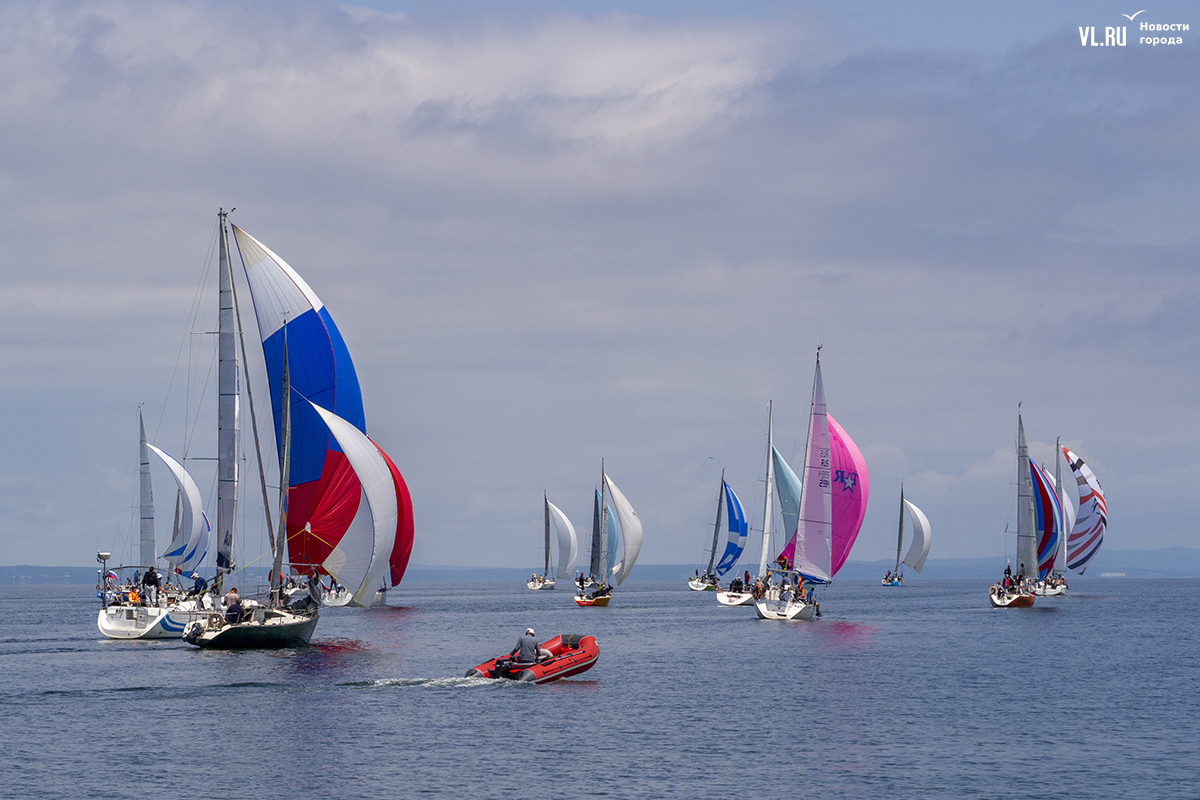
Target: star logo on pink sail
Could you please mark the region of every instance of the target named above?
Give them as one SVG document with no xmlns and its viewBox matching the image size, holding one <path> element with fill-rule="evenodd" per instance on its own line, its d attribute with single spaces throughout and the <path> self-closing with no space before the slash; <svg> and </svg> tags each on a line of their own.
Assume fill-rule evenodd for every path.
<svg viewBox="0 0 1200 800">
<path fill-rule="evenodd" d="M 834 475 L 833 484 L 842 483 L 842 491 L 848 491 L 853 493 L 858 483 L 858 476 L 856 472 L 851 472 L 844 470 L 836 470 Z"/>
</svg>

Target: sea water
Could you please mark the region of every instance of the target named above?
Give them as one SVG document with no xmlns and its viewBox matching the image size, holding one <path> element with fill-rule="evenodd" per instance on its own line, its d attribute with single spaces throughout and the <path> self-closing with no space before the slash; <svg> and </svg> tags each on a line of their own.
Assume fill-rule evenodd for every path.
<svg viewBox="0 0 1200 800">
<path fill-rule="evenodd" d="M 107 641 L 95 629 L 98 603 L 90 586 L 0 586 L 0 797 L 382 798 L 387 797 L 996 797 L 1200 797 L 1200 718 L 1197 603 L 1200 581 L 1077 580 L 1066 598 L 1039 598 L 1032 609 L 991 610 L 984 581 L 913 581 L 903 588 L 846 580 L 820 592 L 823 617 L 810 622 L 760 622 L 751 608 L 721 608 L 712 592 L 688 592 L 685 583 L 628 582 L 605 608 L 577 608 L 566 590 L 533 592 L 510 584 L 404 584 L 389 596 L 389 609 L 324 609 L 311 647 L 284 651 L 204 652 L 178 641 Z M 543 640 L 565 633 L 594 634 L 601 648 L 597 666 L 577 678 L 541 686 L 462 677 L 468 668 L 511 648 L 527 625 Z"/>
</svg>

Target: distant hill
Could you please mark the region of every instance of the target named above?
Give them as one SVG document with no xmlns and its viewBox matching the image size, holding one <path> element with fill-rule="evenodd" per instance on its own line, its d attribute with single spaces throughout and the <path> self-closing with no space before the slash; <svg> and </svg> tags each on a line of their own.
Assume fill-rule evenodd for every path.
<svg viewBox="0 0 1200 800">
<path fill-rule="evenodd" d="M 1089 567 L 1084 578 L 1200 578 L 1200 549 L 1176 547 L 1157 550 L 1101 550 Z M 466 567 L 411 564 L 404 581 L 427 583 L 479 581 L 523 581 L 532 574 L 528 568 Z M 906 569 L 909 579 L 926 580 L 949 579 L 996 579 L 1002 574 L 1006 561 L 1004 556 L 961 559 L 929 559 L 919 576 Z M 95 584 L 96 567 L 52 567 L 19 565 L 0 567 L 0 585 L 67 584 Z M 696 565 L 638 564 L 628 580 L 635 582 L 648 581 L 682 581 L 695 573 Z M 838 575 L 838 579 L 861 580 L 878 580 L 894 565 L 894 560 L 848 561 Z M 751 568 L 748 563 L 739 564 L 742 570 Z"/>
</svg>

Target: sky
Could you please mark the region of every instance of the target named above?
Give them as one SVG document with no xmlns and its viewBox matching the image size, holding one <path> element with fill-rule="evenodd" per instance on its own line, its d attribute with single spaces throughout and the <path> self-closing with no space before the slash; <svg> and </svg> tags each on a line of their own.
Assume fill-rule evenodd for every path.
<svg viewBox="0 0 1200 800">
<path fill-rule="evenodd" d="M 900 486 L 932 521 L 932 558 L 992 556 L 1014 551 L 1017 403 L 1035 459 L 1051 461 L 1058 436 L 1093 468 L 1109 499 L 1108 549 L 1200 546 L 1190 509 L 1200 504 L 1200 242 L 1194 221 L 1200 197 L 1199 13 L 1181 1 L 1139 8 L 1111 3 L 794 2 L 500 3 L 114 2 L 0 3 L 0 397 L 6 458 L 0 464 L 0 563 L 87 565 L 97 549 L 129 552 L 135 526 L 138 407 L 152 441 L 191 465 L 214 512 L 215 382 L 211 354 L 216 315 L 214 249 L 218 209 L 289 262 L 320 296 L 342 330 L 362 383 L 368 432 L 392 457 L 411 487 L 416 523 L 413 563 L 539 567 L 543 492 L 585 531 L 602 463 L 644 522 L 643 563 L 705 563 L 722 469 L 754 520 L 761 520 L 768 400 L 779 450 L 796 463 L 803 445 L 818 345 L 829 409 L 864 452 L 871 499 L 852 561 L 893 556 Z M 245 562 L 261 556 L 261 506 L 254 483 L 244 490 Z M 1082 44 L 1080 29 L 1110 27 L 1127 29 L 1125 47 Z M 165 472 L 155 474 L 163 540 L 172 510 Z M 1140 25 L 1188 24 L 1189 31 L 1147 34 Z"/>
</svg>

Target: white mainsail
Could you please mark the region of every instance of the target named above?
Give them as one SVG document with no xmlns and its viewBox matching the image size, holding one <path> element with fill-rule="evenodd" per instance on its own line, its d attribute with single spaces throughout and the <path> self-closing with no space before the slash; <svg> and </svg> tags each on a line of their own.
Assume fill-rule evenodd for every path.
<svg viewBox="0 0 1200 800">
<path fill-rule="evenodd" d="M 140 435 L 139 446 L 140 516 L 140 557 L 139 564 L 143 566 L 156 566 L 156 556 L 152 484 L 149 461 L 149 452 L 142 415 L 139 407 L 139 419 Z"/>
<path fill-rule="evenodd" d="M 163 556 L 173 568 L 183 571 L 190 571 L 199 565 L 207 551 L 208 522 L 201 509 L 201 499 L 199 489 L 193 478 L 180 463 L 157 447 L 147 444 L 148 449 L 156 454 L 168 468 L 177 484 L 181 501 L 181 523 L 176 534 Z"/>
<path fill-rule="evenodd" d="M 218 368 L 218 482 L 216 556 L 218 574 L 232 570 L 232 547 L 237 510 L 239 471 L 238 455 L 240 448 L 240 411 L 236 330 L 232 275 L 223 215 L 220 228 L 219 271 Z"/>
<path fill-rule="evenodd" d="M 769 400 L 768 409 L 768 443 L 765 496 L 764 501 L 764 516 L 758 577 L 763 578 L 767 575 L 767 564 L 769 556 L 771 523 L 773 510 L 772 499 L 774 456 L 772 419 L 772 404 Z"/>
<path fill-rule="evenodd" d="M 810 580 L 825 583 L 830 582 L 832 567 L 832 525 L 831 460 L 828 420 L 818 353 L 814 379 L 807 448 L 802 485 L 800 512 L 797 530 L 794 567 Z"/>
<path fill-rule="evenodd" d="M 572 578 L 575 570 L 578 553 L 578 545 L 575 529 L 564 513 L 552 503 L 547 500 L 547 504 L 555 521 L 555 525 L 559 547 L 559 565 L 556 575 L 557 579 L 563 580 Z"/>
<path fill-rule="evenodd" d="M 931 537 L 931 531 L 928 519 L 922 511 L 909 501 L 905 499 L 903 502 L 908 511 L 913 530 L 910 547 L 902 562 L 919 573 L 922 569 L 930 549 Z"/>
<path fill-rule="evenodd" d="M 346 456 L 360 483 L 360 497 L 357 512 L 349 527 L 321 566 L 343 586 L 353 587 L 351 605 L 370 606 L 388 568 L 399 519 L 399 509 L 391 471 L 376 445 L 352 424 L 318 405 L 309 401 L 328 427 Z"/>
<path fill-rule="evenodd" d="M 629 502 L 605 473 L 604 481 L 612 500 L 613 506 L 619 521 L 624 550 L 621 562 L 612 568 L 613 586 L 620 586 L 630 573 L 639 554 L 643 538 L 643 529 L 639 518 Z"/>
<path fill-rule="evenodd" d="M 1038 575 L 1037 538 L 1034 516 L 1032 477 L 1027 445 L 1021 415 L 1018 415 L 1018 457 L 1017 547 L 1016 552 L 1018 563 L 1014 572 L 1019 573 L 1024 568 L 1024 575 L 1034 578 Z"/>
</svg>

